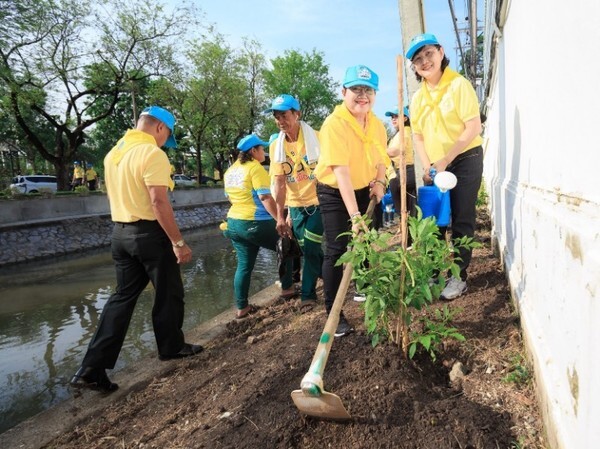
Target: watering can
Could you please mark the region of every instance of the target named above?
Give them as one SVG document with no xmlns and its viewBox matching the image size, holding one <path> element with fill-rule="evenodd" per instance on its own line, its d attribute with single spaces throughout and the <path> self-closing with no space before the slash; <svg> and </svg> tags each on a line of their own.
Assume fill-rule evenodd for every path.
<svg viewBox="0 0 600 449">
<path fill-rule="evenodd" d="M 418 189 L 418 205 L 421 209 L 423 214 L 423 218 L 434 216 L 436 220 L 436 224 L 441 227 L 449 225 L 451 216 L 450 194 L 449 190 L 455 187 L 457 182 L 457 178 L 453 173 L 445 171 L 438 173 L 432 167 L 430 174 L 434 181 L 434 185 L 423 186 Z"/>
</svg>

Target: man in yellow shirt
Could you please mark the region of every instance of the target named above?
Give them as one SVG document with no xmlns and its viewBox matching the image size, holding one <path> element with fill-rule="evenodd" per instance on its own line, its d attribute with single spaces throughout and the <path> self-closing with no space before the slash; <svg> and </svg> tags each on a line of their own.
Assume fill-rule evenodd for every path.
<svg viewBox="0 0 600 449">
<path fill-rule="evenodd" d="M 118 385 L 110 381 L 105 371 L 114 367 L 123 343 L 137 299 L 149 282 L 153 284 L 155 295 L 152 313 L 154 331 L 160 360 L 167 360 L 195 355 L 203 350 L 202 346 L 185 343 L 182 328 L 184 313 L 184 291 L 179 264 L 190 262 L 192 252 L 183 239 L 176 223 L 173 211 L 167 196 L 167 188 L 173 188 L 167 154 L 159 147 L 177 147 L 173 133 L 175 120 L 170 112 L 157 106 L 152 106 L 142 111 L 135 130 L 129 130 L 104 159 L 106 187 L 110 204 L 112 219 L 115 223 L 111 244 L 113 258 L 116 264 L 117 286 L 105 305 L 96 332 L 92 338 L 81 366 L 70 382 L 73 387 L 94 389 L 107 393 L 117 390 Z"/>
<path fill-rule="evenodd" d="M 300 104 L 297 99 L 286 93 L 276 97 L 267 113 L 272 112 L 280 132 L 278 136 L 270 145 L 269 153 L 271 157 L 270 174 L 274 181 L 274 194 L 277 207 L 277 232 L 284 237 L 294 235 L 303 251 L 304 261 L 302 270 L 301 307 L 312 307 L 316 301 L 316 283 L 321 274 L 323 260 L 322 243 L 323 226 L 316 191 L 316 180 L 314 172 L 320 150 L 317 133 L 307 124 L 301 120 Z M 286 222 L 284 210 L 287 204 L 289 212 Z"/>
<path fill-rule="evenodd" d="M 96 190 L 97 182 L 97 173 L 94 169 L 92 164 L 88 162 L 87 167 L 87 169 L 85 173 L 85 177 L 88 188 L 91 192 Z"/>
</svg>

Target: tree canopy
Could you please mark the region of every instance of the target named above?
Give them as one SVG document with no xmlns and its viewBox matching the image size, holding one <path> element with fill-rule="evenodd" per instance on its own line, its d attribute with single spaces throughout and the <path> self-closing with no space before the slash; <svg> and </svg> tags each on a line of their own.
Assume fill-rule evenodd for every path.
<svg viewBox="0 0 600 449">
<path fill-rule="evenodd" d="M 246 39 L 240 48 L 234 48 L 212 27 L 202 27 L 198 19 L 198 12 L 185 4 L 169 9 L 154 0 L 17 0 L 0 3 L 0 114 L 5 120 L 0 127 L 0 145 L 12 146 L 26 153 L 30 169 L 36 155 L 51 164 L 59 179 L 59 190 L 67 187 L 71 162 L 83 159 L 100 167 L 104 156 L 127 129 L 133 127 L 140 109 L 150 104 L 158 104 L 172 110 L 177 120 L 176 130 L 179 149 L 169 152 L 178 169 L 201 175 L 203 170 L 215 168 L 223 173 L 225 161 L 234 153 L 237 141 L 246 134 L 255 132 L 265 139 L 275 128 L 273 120 L 262 113 L 276 95 L 288 92 L 301 101 L 303 118 L 317 129 L 336 103 L 338 84 L 332 80 L 322 54 L 316 50 L 305 53 L 291 49 L 268 61 L 258 41 Z"/>
</svg>

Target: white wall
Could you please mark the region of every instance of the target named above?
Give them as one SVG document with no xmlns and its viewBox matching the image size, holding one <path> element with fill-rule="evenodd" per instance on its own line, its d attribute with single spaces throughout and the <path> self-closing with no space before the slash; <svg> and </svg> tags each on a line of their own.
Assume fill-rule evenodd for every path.
<svg viewBox="0 0 600 449">
<path fill-rule="evenodd" d="M 496 76 L 491 79 L 491 91 L 488 101 L 484 176 L 490 198 L 494 236 L 498 243 L 520 313 L 525 336 L 535 365 L 538 390 L 542 399 L 550 442 L 556 448 L 580 449 L 600 447 L 600 304 L 600 73 L 600 1 L 582 0 L 514 0 L 509 2 L 507 19 L 496 48 Z"/>
</svg>

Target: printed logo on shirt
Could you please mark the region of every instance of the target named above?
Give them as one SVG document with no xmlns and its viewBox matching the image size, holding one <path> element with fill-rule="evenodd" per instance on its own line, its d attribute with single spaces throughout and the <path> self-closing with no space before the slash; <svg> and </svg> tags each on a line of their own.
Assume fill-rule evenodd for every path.
<svg viewBox="0 0 600 449">
<path fill-rule="evenodd" d="M 245 173 L 242 167 L 233 169 L 226 173 L 225 179 L 224 181 L 225 187 L 236 187 L 240 188 L 243 187 Z"/>
</svg>

